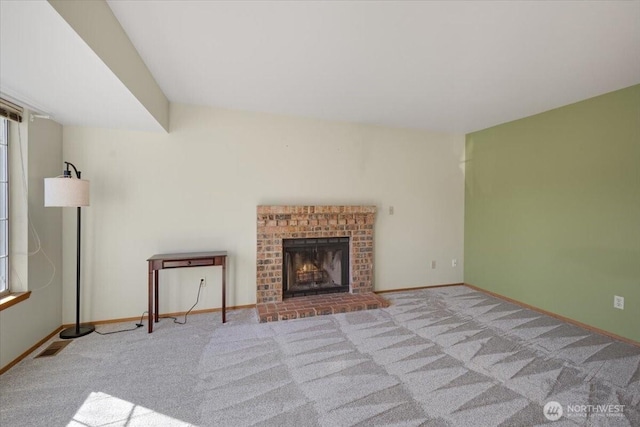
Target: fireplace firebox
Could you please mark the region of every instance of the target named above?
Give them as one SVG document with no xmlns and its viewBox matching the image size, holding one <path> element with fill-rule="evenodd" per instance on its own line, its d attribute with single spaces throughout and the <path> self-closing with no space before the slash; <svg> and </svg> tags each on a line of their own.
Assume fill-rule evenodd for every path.
<svg viewBox="0 0 640 427">
<path fill-rule="evenodd" d="M 349 292 L 349 237 L 337 237 L 333 238 L 310 238 L 282 239 L 283 257 L 283 297 L 289 297 L 344 292 Z"/>
</svg>

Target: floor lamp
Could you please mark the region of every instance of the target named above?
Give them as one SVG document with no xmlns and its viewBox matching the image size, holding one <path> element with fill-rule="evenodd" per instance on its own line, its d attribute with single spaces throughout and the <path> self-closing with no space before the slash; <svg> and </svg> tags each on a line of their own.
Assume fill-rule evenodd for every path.
<svg viewBox="0 0 640 427">
<path fill-rule="evenodd" d="M 77 257 L 76 280 L 76 321 L 75 326 L 66 329 L 60 332 L 60 338 L 65 339 L 77 338 L 89 334 L 95 330 L 94 325 L 80 325 L 80 282 L 81 260 L 81 206 L 90 206 L 89 189 L 89 181 L 80 179 L 81 173 L 74 165 L 68 162 L 64 162 L 66 166 L 62 176 L 54 178 L 45 178 L 44 187 L 45 207 L 77 207 Z M 70 168 L 76 173 L 73 178 Z"/>
</svg>

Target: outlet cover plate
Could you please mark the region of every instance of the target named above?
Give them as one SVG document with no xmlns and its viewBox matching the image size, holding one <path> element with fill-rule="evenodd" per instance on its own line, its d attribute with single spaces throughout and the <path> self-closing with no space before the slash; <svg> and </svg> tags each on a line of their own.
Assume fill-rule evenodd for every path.
<svg viewBox="0 0 640 427">
<path fill-rule="evenodd" d="M 614 295 L 614 308 L 615 308 L 623 310 L 624 308 L 624 297 L 620 296 Z"/>
</svg>

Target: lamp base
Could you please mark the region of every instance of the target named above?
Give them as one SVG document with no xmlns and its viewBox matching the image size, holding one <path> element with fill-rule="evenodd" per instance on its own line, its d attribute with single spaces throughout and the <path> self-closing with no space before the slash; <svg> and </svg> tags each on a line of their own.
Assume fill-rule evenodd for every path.
<svg viewBox="0 0 640 427">
<path fill-rule="evenodd" d="M 79 327 L 77 332 L 75 326 L 68 328 L 60 332 L 59 337 L 62 339 L 69 339 L 78 338 L 92 333 L 96 328 L 92 325 L 84 325 Z"/>
</svg>

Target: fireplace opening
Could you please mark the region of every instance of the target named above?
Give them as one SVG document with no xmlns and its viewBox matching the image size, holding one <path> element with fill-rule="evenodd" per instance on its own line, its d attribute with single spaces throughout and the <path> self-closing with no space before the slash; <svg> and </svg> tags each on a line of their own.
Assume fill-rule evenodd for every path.
<svg viewBox="0 0 640 427">
<path fill-rule="evenodd" d="M 334 238 L 317 238 L 283 239 L 283 297 L 290 297 L 342 292 L 349 292 L 349 237 L 338 237 Z"/>
</svg>

